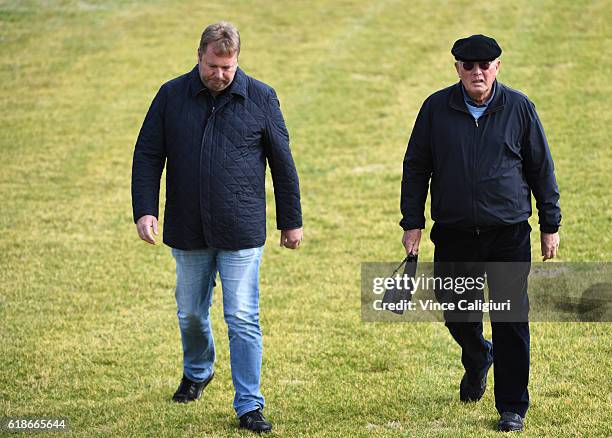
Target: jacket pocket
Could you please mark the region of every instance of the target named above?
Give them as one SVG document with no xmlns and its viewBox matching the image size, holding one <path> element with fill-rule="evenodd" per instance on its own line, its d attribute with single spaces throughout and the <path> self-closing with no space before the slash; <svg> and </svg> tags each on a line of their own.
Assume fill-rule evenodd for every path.
<svg viewBox="0 0 612 438">
<path fill-rule="evenodd" d="M 251 236 L 259 235 L 263 232 L 265 233 L 266 206 L 265 195 L 261 196 L 254 193 L 239 192 L 235 194 L 234 222 L 237 229 Z"/>
</svg>

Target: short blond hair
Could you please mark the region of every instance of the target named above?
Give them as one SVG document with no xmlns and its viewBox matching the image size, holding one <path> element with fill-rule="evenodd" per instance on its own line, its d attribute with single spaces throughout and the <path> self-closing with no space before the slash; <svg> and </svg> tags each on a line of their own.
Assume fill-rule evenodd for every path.
<svg viewBox="0 0 612 438">
<path fill-rule="evenodd" d="M 217 23 L 207 26 L 202 35 L 200 40 L 199 51 L 204 54 L 209 44 L 213 44 L 214 52 L 220 55 L 233 55 L 234 53 L 239 54 L 240 50 L 240 36 L 238 30 L 231 22 L 222 21 Z"/>
</svg>

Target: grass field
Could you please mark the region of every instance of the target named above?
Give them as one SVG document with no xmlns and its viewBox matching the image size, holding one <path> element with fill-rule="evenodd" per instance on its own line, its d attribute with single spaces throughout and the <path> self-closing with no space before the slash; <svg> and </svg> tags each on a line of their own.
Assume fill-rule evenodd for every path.
<svg viewBox="0 0 612 438">
<path fill-rule="evenodd" d="M 304 247 L 294 252 L 278 248 L 273 203 L 269 195 L 269 239 L 262 268 L 262 324 L 264 332 L 263 390 L 276 436 L 333 437 L 384 436 L 497 436 L 491 384 L 480 404 L 465 406 L 458 402 L 457 387 L 462 374 L 458 349 L 442 324 L 361 323 L 360 316 L 360 262 L 393 261 L 402 258 L 399 200 L 401 163 L 410 129 L 421 103 L 429 94 L 457 80 L 449 51 L 454 39 L 474 33 L 493 34 L 504 50 L 500 80 L 527 93 L 538 107 L 552 150 L 562 197 L 563 222 L 560 261 L 610 261 L 612 254 L 610 234 L 612 43 L 612 4 L 608 1 L 322 1 L 275 2 L 271 1 L 0 1 L 0 153 L 0 416 L 60 416 L 68 418 L 72 436 L 248 436 L 239 430 L 230 404 L 233 396 L 225 328 L 219 298 L 212 309 L 218 349 L 217 375 L 200 402 L 178 407 L 168 401 L 181 376 L 181 353 L 174 298 L 174 264 L 167 246 L 150 247 L 138 240 L 131 217 L 130 184 L 133 144 L 150 101 L 160 84 L 193 68 L 199 35 L 206 24 L 225 18 L 237 24 L 242 34 L 241 68 L 275 87 L 281 100 L 301 181 L 305 229 Z M 612 437 L 612 337 L 609 324 L 533 323 L 532 332 L 531 406 L 525 436 Z M 431 260 L 433 247 L 426 237 L 421 247 L 421 260 Z M 539 254 L 539 233 L 532 233 L 534 258 Z"/>
</svg>

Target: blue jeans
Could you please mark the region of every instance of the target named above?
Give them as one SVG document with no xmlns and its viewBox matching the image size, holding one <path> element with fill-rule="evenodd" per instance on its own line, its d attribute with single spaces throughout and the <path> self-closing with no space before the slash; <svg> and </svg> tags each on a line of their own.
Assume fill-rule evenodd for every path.
<svg viewBox="0 0 612 438">
<path fill-rule="evenodd" d="M 215 357 L 215 348 L 209 314 L 217 271 L 222 282 L 224 318 L 228 326 L 231 371 L 235 392 L 233 407 L 239 417 L 247 412 L 264 407 L 264 399 L 260 391 L 260 375 L 262 359 L 262 336 L 259 323 L 259 267 L 263 251 L 263 247 L 231 251 L 214 249 L 192 250 L 171 249 L 176 262 L 177 283 L 176 290 L 177 313 L 181 335 L 184 357 L 184 374 L 188 379 L 199 382 L 205 380 L 213 373 Z"/>
</svg>

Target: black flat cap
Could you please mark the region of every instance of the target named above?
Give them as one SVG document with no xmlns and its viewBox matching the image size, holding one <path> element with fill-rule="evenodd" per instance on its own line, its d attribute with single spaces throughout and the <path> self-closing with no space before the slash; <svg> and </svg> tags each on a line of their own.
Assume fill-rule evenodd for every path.
<svg viewBox="0 0 612 438">
<path fill-rule="evenodd" d="M 451 50 L 456 60 L 465 61 L 490 61 L 499 57 L 502 51 L 495 39 L 479 34 L 460 39 L 455 42 Z"/>
</svg>

